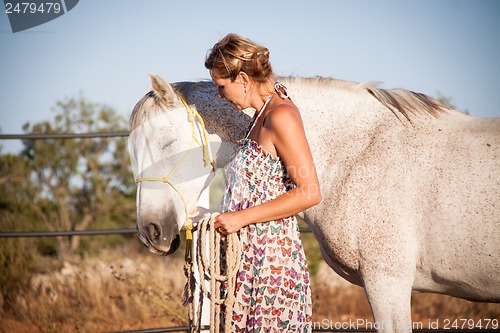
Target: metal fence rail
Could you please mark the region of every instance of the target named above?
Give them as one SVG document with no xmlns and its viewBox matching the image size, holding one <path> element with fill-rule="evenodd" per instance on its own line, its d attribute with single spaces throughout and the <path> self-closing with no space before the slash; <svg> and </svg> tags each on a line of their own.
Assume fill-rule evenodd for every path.
<svg viewBox="0 0 500 333">
<path fill-rule="evenodd" d="M 119 131 L 115 132 L 100 132 L 78 133 L 40 133 L 18 134 L 0 134 L 0 139 L 7 140 L 17 140 L 30 139 L 34 140 L 43 139 L 70 139 L 87 138 L 110 137 L 125 137 L 129 135 L 129 131 Z"/>
<path fill-rule="evenodd" d="M 19 231 L 5 232 L 0 232 L 0 238 L 11 238 L 34 237 L 48 237 L 71 236 L 89 236 L 102 235 L 125 234 L 136 234 L 137 230 L 134 228 L 125 228 L 121 229 L 103 229 L 85 230 L 63 231 L 41 231 L 23 232 Z M 300 232 L 304 233 L 313 231 L 309 228 L 300 228 Z"/>
<path fill-rule="evenodd" d="M 61 231 L 44 231 L 22 232 L 15 232 L 17 231 L 9 232 L 0 232 L 0 238 L 10 238 L 33 237 L 47 237 L 70 236 L 86 236 L 101 235 L 124 234 L 134 234 L 137 232 L 135 228 L 128 228 L 126 229 L 112 229 L 90 230 Z"/>
</svg>

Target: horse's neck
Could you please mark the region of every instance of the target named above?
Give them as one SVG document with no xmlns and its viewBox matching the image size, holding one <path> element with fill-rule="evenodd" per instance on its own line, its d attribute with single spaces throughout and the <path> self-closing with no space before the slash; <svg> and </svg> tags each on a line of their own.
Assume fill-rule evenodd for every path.
<svg viewBox="0 0 500 333">
<path fill-rule="evenodd" d="M 224 99 L 217 98 L 217 91 L 214 85 L 206 82 L 194 83 L 194 87 L 189 94 L 189 103 L 196 105 L 198 111 L 202 116 L 205 122 L 206 127 L 210 133 L 215 133 L 225 142 L 234 143 L 243 137 L 250 122 L 250 116 L 247 114 L 238 110 Z"/>
<path fill-rule="evenodd" d="M 250 123 L 251 119 L 249 113 L 239 111 L 229 103 L 223 99 L 217 98 L 217 91 L 214 85 L 207 82 L 201 82 L 197 83 L 193 83 L 189 86 L 192 90 L 187 93 L 188 103 L 196 105 L 196 109 L 200 113 L 204 120 L 207 131 L 220 137 L 222 143 L 215 158 L 216 168 L 223 168 L 229 161 L 234 152 L 236 142 L 243 137 Z"/>
</svg>

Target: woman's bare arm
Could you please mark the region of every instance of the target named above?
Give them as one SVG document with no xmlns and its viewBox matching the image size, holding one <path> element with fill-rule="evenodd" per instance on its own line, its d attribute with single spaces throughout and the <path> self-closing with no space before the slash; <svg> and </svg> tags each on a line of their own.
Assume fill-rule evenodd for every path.
<svg viewBox="0 0 500 333">
<path fill-rule="evenodd" d="M 320 188 L 313 160 L 306 137 L 300 113 L 293 104 L 281 104 L 271 111 L 266 117 L 266 122 L 258 138 L 263 138 L 261 145 L 265 148 L 271 144 L 277 154 L 285 164 L 288 174 L 296 185 L 293 189 L 278 197 L 265 203 L 236 212 L 230 212 L 218 215 L 215 224 L 216 228 L 221 227 L 222 233 L 232 233 L 249 224 L 275 220 L 293 215 L 317 204 L 321 201 Z"/>
</svg>

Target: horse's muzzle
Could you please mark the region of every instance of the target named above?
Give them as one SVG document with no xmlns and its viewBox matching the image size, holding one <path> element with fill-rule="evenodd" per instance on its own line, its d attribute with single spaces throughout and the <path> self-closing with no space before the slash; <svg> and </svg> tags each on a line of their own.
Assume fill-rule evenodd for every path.
<svg viewBox="0 0 500 333">
<path fill-rule="evenodd" d="M 138 227 L 138 234 L 139 238 L 148 249 L 152 252 L 156 254 L 164 255 L 168 255 L 173 253 L 179 248 L 180 244 L 180 236 L 178 232 L 177 228 L 170 230 L 170 232 L 165 233 L 161 226 L 156 223 L 149 223 L 148 225 L 142 228 Z"/>
</svg>

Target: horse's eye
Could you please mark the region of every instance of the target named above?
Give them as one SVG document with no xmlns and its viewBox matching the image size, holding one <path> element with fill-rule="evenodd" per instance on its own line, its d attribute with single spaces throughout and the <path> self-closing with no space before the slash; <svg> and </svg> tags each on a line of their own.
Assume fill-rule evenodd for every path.
<svg viewBox="0 0 500 333">
<path fill-rule="evenodd" d="M 162 146 L 162 149 L 166 149 L 172 146 L 177 140 L 176 138 L 175 138 L 171 140 L 166 143 Z"/>
</svg>

